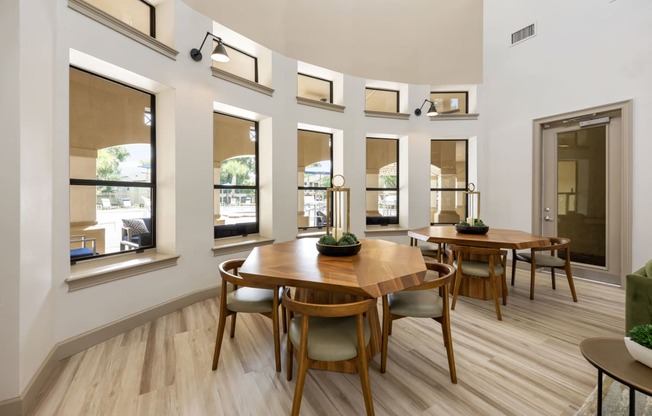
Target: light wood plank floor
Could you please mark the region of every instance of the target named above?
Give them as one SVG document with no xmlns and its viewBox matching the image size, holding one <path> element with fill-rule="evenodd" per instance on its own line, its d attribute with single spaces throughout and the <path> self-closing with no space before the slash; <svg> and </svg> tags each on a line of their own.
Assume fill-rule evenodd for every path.
<svg viewBox="0 0 652 416">
<path fill-rule="evenodd" d="M 566 280 L 558 277 L 557 290 L 552 292 L 549 276 L 542 274 L 538 279 L 534 301 L 529 300 L 529 272 L 518 270 L 516 286 L 509 288 L 508 306 L 502 307 L 504 321 L 496 321 L 493 302 L 461 298 L 452 314 L 452 327 L 458 384 L 451 384 L 439 324 L 425 319 L 403 319 L 395 322 L 390 342 L 387 374 L 379 373 L 379 354 L 369 365 L 376 415 L 573 415 L 596 384 L 597 372 L 582 358 L 578 345 L 583 338 L 595 336 L 622 336 L 624 332 L 624 291 L 618 288 L 576 280 L 579 303 L 573 304 Z M 261 316 L 244 314 L 239 317 L 235 339 L 225 337 L 218 371 L 211 371 L 218 305 L 217 298 L 195 304 L 118 336 L 62 361 L 49 380 L 29 415 L 284 415 L 290 413 L 294 382 L 286 382 L 285 373 L 274 372 L 271 320 Z M 358 375 L 309 370 L 302 405 L 302 415 L 359 415 L 365 413 Z"/>
</svg>

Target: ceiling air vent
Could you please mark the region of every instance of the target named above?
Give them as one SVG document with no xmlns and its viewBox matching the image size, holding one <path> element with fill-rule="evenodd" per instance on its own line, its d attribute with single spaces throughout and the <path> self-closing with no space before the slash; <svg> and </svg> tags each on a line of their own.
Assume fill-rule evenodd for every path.
<svg viewBox="0 0 652 416">
<path fill-rule="evenodd" d="M 535 36 L 536 32 L 535 29 L 535 25 L 534 23 L 530 25 L 511 34 L 511 45 L 514 45 Z"/>
</svg>

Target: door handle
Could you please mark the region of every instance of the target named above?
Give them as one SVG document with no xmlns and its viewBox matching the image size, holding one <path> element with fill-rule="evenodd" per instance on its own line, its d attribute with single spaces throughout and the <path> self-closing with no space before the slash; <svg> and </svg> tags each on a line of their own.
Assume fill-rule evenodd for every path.
<svg viewBox="0 0 652 416">
<path fill-rule="evenodd" d="M 544 218 L 545 221 L 549 222 L 553 222 L 554 220 L 553 218 L 547 215 Z"/>
</svg>

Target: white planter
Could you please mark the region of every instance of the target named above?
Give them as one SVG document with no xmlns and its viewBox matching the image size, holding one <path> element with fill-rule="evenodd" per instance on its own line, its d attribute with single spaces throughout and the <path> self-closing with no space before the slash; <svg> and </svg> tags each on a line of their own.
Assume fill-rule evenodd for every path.
<svg viewBox="0 0 652 416">
<path fill-rule="evenodd" d="M 631 340 L 630 337 L 625 337 L 624 339 L 626 347 L 633 358 L 643 364 L 647 366 L 652 368 L 652 349 L 647 348 Z"/>
</svg>

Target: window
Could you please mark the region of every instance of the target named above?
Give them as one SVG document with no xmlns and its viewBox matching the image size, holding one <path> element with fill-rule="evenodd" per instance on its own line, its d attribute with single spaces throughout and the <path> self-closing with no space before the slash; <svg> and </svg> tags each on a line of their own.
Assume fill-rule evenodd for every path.
<svg viewBox="0 0 652 416">
<path fill-rule="evenodd" d="M 326 189 L 331 186 L 332 174 L 332 134 L 303 130 L 298 130 L 298 137 L 298 229 L 306 229 L 315 227 L 320 228 L 326 226 Z"/>
<path fill-rule="evenodd" d="M 226 237 L 239 235 L 243 236 L 259 232 L 258 193 L 258 123 L 252 121 L 214 112 L 214 151 L 214 238 Z"/>
<path fill-rule="evenodd" d="M 468 114 L 468 109 L 467 103 L 468 101 L 468 91 L 463 91 L 461 92 L 431 92 L 430 99 L 434 103 L 439 114 L 450 114 L 455 113 Z"/>
<path fill-rule="evenodd" d="M 299 73 L 298 76 L 298 96 L 300 97 L 329 103 L 333 103 L 333 85 L 332 81 L 327 80 Z"/>
<path fill-rule="evenodd" d="M 467 217 L 467 204 L 465 191 L 468 187 L 468 140 L 431 140 L 431 166 L 430 205 L 431 209 L 430 220 L 431 224 L 454 224 Z"/>
<path fill-rule="evenodd" d="M 399 91 L 373 88 L 366 88 L 366 104 L 365 109 L 367 110 L 384 112 L 399 113 Z"/>
<path fill-rule="evenodd" d="M 70 67 L 70 211 L 71 261 L 129 250 L 140 250 L 155 247 L 156 177 L 155 144 L 155 99 L 153 95 L 75 68 Z"/>
<path fill-rule="evenodd" d="M 398 224 L 398 214 L 399 204 L 398 191 L 399 187 L 398 160 L 398 140 L 392 139 L 366 138 L 366 225 L 377 225 Z"/>
<path fill-rule="evenodd" d="M 84 0 L 88 3 L 138 30 L 152 37 L 155 37 L 155 7 L 145 1 L 139 0 L 113 0 L 109 1 L 103 0 Z"/>
<path fill-rule="evenodd" d="M 256 83 L 258 82 L 258 61 L 256 57 L 226 44 L 223 44 L 231 61 L 225 63 L 221 62 L 212 61 L 213 67 Z M 216 47 L 217 42 L 213 40 L 212 48 Z"/>
</svg>

